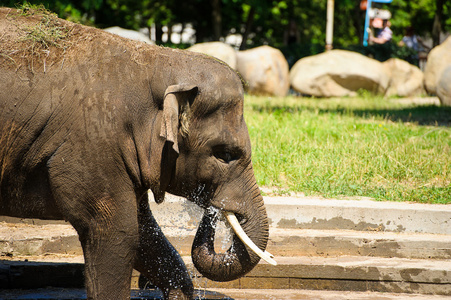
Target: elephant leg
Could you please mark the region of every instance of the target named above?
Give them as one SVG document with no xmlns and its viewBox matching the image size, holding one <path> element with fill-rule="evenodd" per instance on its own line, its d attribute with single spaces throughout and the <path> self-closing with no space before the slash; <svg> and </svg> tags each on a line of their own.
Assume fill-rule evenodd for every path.
<svg viewBox="0 0 451 300">
<path fill-rule="evenodd" d="M 88 299 L 102 300 L 113 299 L 130 299 L 131 278 L 136 250 L 135 248 L 138 243 L 137 225 L 134 230 L 125 230 L 117 228 L 106 230 L 101 226 L 84 234 L 80 238 L 83 249 L 85 261 L 85 277 Z"/>
<path fill-rule="evenodd" d="M 166 238 L 157 223 L 148 207 L 147 201 L 141 201 L 142 203 L 139 214 L 139 232 L 140 238 L 137 259 L 135 268 L 139 271 L 155 285 L 163 291 L 165 299 L 192 299 L 194 290 L 190 275 L 182 259 L 179 254 Z"/>
<path fill-rule="evenodd" d="M 84 153 L 81 149 L 71 148 L 69 144 L 63 144 L 48 162 L 49 170 L 49 181 L 54 199 L 61 213 L 77 231 L 83 251 L 85 262 L 85 282 L 88 299 L 98 300 L 123 299 L 130 299 L 131 277 L 139 241 L 137 197 L 132 183 L 116 165 L 96 159 L 114 157 L 113 154 L 104 153 L 100 156 L 95 154 L 79 157 L 70 153 Z"/>
<path fill-rule="evenodd" d="M 82 199 L 90 199 L 80 202 L 62 201 L 60 207 L 64 210 L 66 218 L 78 232 L 83 251 L 85 263 L 85 283 L 88 299 L 98 300 L 123 299 L 130 299 L 131 277 L 139 239 L 136 197 L 132 191 L 115 197 L 107 195 Z"/>
</svg>

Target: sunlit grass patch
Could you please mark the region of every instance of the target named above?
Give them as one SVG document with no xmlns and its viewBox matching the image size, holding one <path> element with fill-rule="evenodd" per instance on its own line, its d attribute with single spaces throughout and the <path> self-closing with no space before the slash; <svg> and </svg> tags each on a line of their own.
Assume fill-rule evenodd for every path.
<svg viewBox="0 0 451 300">
<path fill-rule="evenodd" d="M 365 196 L 380 200 L 426 202 L 431 203 L 451 203 L 451 148 L 450 109 L 436 106 L 421 106 L 401 103 L 395 99 L 372 98 L 318 99 L 288 97 L 284 98 L 248 97 L 246 98 L 245 115 L 252 141 L 254 167 L 258 183 L 262 186 L 276 187 L 280 190 L 333 197 Z"/>
</svg>

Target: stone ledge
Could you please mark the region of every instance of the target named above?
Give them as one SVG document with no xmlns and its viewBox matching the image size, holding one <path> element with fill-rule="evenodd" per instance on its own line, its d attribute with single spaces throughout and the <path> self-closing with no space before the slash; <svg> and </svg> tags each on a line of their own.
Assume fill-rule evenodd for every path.
<svg viewBox="0 0 451 300">
<path fill-rule="evenodd" d="M 327 230 L 293 229 L 270 228 L 270 238 L 267 249 L 271 253 L 280 256 L 341 256 L 345 255 L 360 256 L 408 258 L 417 259 L 451 259 L 451 235 L 420 234 L 381 232 L 364 232 L 344 230 Z M 83 254 L 78 237 L 74 229 L 69 225 L 48 225 L 8 224 L 0 222 L 0 254 L 13 256 L 22 255 L 39 255 L 47 253 L 72 254 Z M 163 231 L 168 239 L 182 255 L 190 255 L 192 243 L 195 233 L 195 229 L 183 229 L 168 227 L 164 227 Z"/>
<path fill-rule="evenodd" d="M 355 291 L 373 291 L 397 293 L 410 293 L 451 296 L 451 261 L 434 261 L 422 260 L 357 257 L 324 258 L 316 257 L 275 257 L 279 264 L 275 267 L 265 263 L 260 263 L 257 267 L 244 277 L 235 281 L 220 283 L 207 280 L 198 274 L 195 270 L 189 257 L 183 257 L 192 275 L 195 286 L 203 287 L 209 289 L 215 288 L 260 289 L 309 289 Z M 36 288 L 50 286 L 83 287 L 83 263 L 61 263 L 61 258 L 57 258 L 52 262 L 52 257 L 43 257 L 44 261 L 0 261 L 0 281 L 4 286 L 0 288 Z M 139 273 L 134 271 L 132 281 L 135 288 Z M 80 261 L 80 257 L 75 257 L 75 261 Z"/>
<path fill-rule="evenodd" d="M 272 227 L 279 228 L 308 229 L 338 229 L 362 231 L 376 231 L 418 233 L 451 234 L 451 206 L 444 205 L 372 201 L 364 199 L 360 200 L 340 200 L 309 197 L 264 197 L 265 204 Z"/>
<path fill-rule="evenodd" d="M 196 275 L 196 279 L 203 283 L 206 288 L 269 289 L 304 289 L 350 291 L 371 291 L 401 293 L 413 293 L 451 296 L 451 261 L 438 261 L 432 262 L 424 260 L 395 259 L 358 257 L 324 258 L 314 257 L 277 257 L 278 266 L 272 266 L 262 262 L 257 267 L 244 277 L 234 281 L 220 283 L 207 280 L 194 271 Z M 187 259 L 187 266 L 193 270 L 192 266 Z"/>
<path fill-rule="evenodd" d="M 443 234 L 451 235 L 451 205 L 446 205 L 372 201 L 367 199 L 355 200 L 341 200 L 310 197 L 274 197 L 264 196 L 265 204 L 271 228 L 335 230 L 337 229 L 363 231 L 374 231 Z M 202 216 L 203 211 L 198 206 L 179 197 L 167 195 L 165 202 L 159 205 L 151 199 L 150 204 L 153 213 L 160 226 L 184 229 L 195 229 Z M 0 221 L 39 224 L 49 224 L 49 222 L 60 224 L 68 224 L 61 221 L 47 221 L 32 219 L 23 219 L 0 216 Z"/>
<path fill-rule="evenodd" d="M 339 256 L 348 255 L 352 256 L 391 257 L 419 259 L 451 259 L 451 235 L 423 234 L 380 232 L 366 232 L 346 230 L 322 230 L 300 229 L 290 229 L 270 228 L 270 240 L 267 248 L 270 253 L 274 253 L 278 256 Z"/>
</svg>

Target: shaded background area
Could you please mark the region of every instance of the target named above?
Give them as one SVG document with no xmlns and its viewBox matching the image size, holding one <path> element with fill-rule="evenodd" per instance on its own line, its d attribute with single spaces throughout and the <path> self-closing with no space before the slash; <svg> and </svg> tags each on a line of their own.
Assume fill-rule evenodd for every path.
<svg viewBox="0 0 451 300">
<path fill-rule="evenodd" d="M 283 1 L 235 0 L 189 0 L 185 1 L 165 0 L 145 0 L 141 1 L 125 0 L 85 0 L 81 1 L 71 0 L 42 0 L 28 2 L 32 4 L 42 4 L 62 18 L 72 21 L 103 28 L 114 26 L 137 30 L 144 28 L 150 29 L 149 33 L 156 43 L 181 48 L 191 46 L 181 41 L 166 40 L 163 44 L 163 27 L 165 26 L 165 33 L 170 35 L 173 26 L 183 29 L 189 27 L 193 29 L 193 42 L 198 43 L 212 41 L 223 41 L 231 37 L 235 46 L 241 50 L 262 45 L 270 45 L 281 50 L 289 60 L 290 65 L 300 58 L 325 51 L 326 1 L 290 0 Z M 451 0 L 430 0 L 418 1 L 396 0 L 389 4 L 374 4 L 378 7 L 388 9 L 392 14 L 392 29 L 394 33 L 393 42 L 389 48 L 392 57 L 407 58 L 410 54 L 408 49 L 396 46 L 409 26 L 413 27 L 416 33 L 432 40 L 434 45 L 440 43 L 440 33 L 451 31 Z M 335 2 L 334 48 L 352 50 L 365 54 L 375 52 L 370 48 L 362 47 L 365 10 L 361 9 L 361 0 L 343 0 Z M 12 7 L 19 5 L 24 1 L 6 0 L 1 5 Z"/>
</svg>

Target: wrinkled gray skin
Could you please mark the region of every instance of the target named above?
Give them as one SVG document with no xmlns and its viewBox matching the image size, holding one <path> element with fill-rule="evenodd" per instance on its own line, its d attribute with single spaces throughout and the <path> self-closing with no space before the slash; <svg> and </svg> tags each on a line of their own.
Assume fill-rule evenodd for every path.
<svg viewBox="0 0 451 300">
<path fill-rule="evenodd" d="M 268 223 L 263 201 L 253 175 L 249 135 L 243 117 L 243 88 L 239 76 L 226 65 L 203 55 L 139 44 L 92 29 L 77 25 L 73 32 L 82 36 L 87 32 L 91 37 L 73 45 L 62 59 L 47 64 L 45 74 L 42 65 L 35 64 L 33 73 L 29 68 L 6 68 L 6 58 L 0 58 L 0 214 L 17 217 L 68 220 L 78 232 L 84 253 L 86 286 L 89 299 L 126 299 L 130 297 L 130 283 L 132 268 L 137 269 L 162 290 L 166 298 L 191 299 L 193 291 L 191 279 L 180 256 L 164 236 L 149 210 L 147 191 L 151 188 L 157 202 L 163 201 L 165 192 L 185 197 L 205 208 L 212 207 L 236 213 L 244 229 L 257 246 L 265 250 L 268 237 Z M 217 216 L 205 213 L 193 245 L 193 262 L 200 272 L 214 280 L 226 281 L 238 278 L 251 270 L 260 260 L 236 238 L 227 254 L 215 254 L 213 247 L 214 230 L 210 224 Z"/>
</svg>

